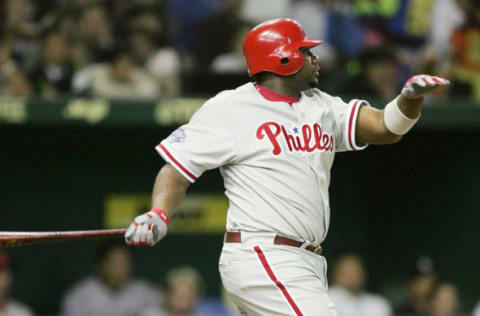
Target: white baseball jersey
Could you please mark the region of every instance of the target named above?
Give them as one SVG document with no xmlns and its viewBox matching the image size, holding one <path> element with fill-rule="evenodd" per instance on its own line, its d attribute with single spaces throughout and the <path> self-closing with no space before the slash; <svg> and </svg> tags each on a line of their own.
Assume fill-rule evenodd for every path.
<svg viewBox="0 0 480 316">
<path fill-rule="evenodd" d="M 367 101 L 353 100 L 348 104 L 317 89 L 311 89 L 302 93 L 297 101 L 248 82 L 234 90 L 223 91 L 206 102 L 194 115 L 188 124 L 182 126 L 161 142 L 156 148 L 162 157 L 193 183 L 204 171 L 220 167 L 229 201 L 227 231 L 272 232 L 298 240 L 320 244 L 326 236 L 330 215 L 328 189 L 330 178 L 330 171 L 336 152 L 364 149 L 355 143 L 355 129 L 358 110 Z"/>
</svg>

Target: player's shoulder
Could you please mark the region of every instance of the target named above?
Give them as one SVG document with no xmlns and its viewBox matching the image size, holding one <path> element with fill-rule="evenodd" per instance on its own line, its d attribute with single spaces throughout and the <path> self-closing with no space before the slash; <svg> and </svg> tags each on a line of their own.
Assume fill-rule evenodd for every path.
<svg viewBox="0 0 480 316">
<path fill-rule="evenodd" d="M 224 119 L 231 116 L 234 111 L 239 108 L 242 108 L 242 104 L 247 103 L 255 89 L 252 83 L 247 83 L 235 89 L 222 91 L 213 97 L 204 102 L 204 103 L 194 114 L 191 121 L 200 120 L 215 120 Z"/>
<path fill-rule="evenodd" d="M 252 83 L 249 82 L 234 89 L 224 90 L 220 92 L 213 97 L 207 100 L 202 107 L 213 108 L 217 110 L 225 110 L 234 105 L 241 103 L 250 98 L 255 91 L 256 91 Z"/>
<path fill-rule="evenodd" d="M 304 95 L 309 98 L 323 101 L 324 103 L 329 104 L 344 103 L 344 102 L 341 98 L 337 96 L 333 96 L 317 88 L 313 88 L 303 92 L 303 96 Z"/>
</svg>

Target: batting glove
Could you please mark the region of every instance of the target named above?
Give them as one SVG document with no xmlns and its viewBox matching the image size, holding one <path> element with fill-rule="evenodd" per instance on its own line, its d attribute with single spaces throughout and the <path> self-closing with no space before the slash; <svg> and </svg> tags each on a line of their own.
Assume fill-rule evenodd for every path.
<svg viewBox="0 0 480 316">
<path fill-rule="evenodd" d="M 167 233 L 167 229 L 169 222 L 168 216 L 162 209 L 154 208 L 148 212 L 136 217 L 133 222 L 129 227 L 124 236 L 127 245 L 147 245 L 152 246 L 165 237 Z"/>
<path fill-rule="evenodd" d="M 419 99 L 434 89 L 440 86 L 447 86 L 450 82 L 443 78 L 435 76 L 426 75 L 417 75 L 410 78 L 408 80 L 401 91 L 401 95 L 403 95 L 408 98 L 413 99 Z"/>
</svg>

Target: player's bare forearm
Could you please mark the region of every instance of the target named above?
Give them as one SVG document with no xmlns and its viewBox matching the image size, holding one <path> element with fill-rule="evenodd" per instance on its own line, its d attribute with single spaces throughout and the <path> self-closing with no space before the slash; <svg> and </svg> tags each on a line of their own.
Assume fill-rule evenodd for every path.
<svg viewBox="0 0 480 316">
<path fill-rule="evenodd" d="M 158 173 L 155 182 L 152 195 L 152 208 L 157 208 L 165 211 L 171 218 L 183 199 L 190 184 L 188 180 L 177 171 L 174 167 L 169 164 L 165 164 Z"/>
<path fill-rule="evenodd" d="M 358 144 L 391 144 L 397 142 L 401 140 L 402 136 L 396 135 L 389 131 L 386 126 L 384 120 L 384 110 L 380 110 L 372 107 L 367 106 L 363 106 L 359 111 L 358 115 L 356 131 L 356 140 Z"/>
<path fill-rule="evenodd" d="M 370 107 L 365 107 L 365 106 L 360 109 L 358 116 L 357 129 L 357 141 L 362 144 L 388 144 L 395 143 L 401 140 L 402 136 L 394 134 L 386 128 L 384 117 L 385 111 Z M 411 119 L 415 119 L 419 117 L 423 103 L 423 99 L 410 99 L 400 94 L 396 99 L 399 109 L 405 116 Z"/>
<path fill-rule="evenodd" d="M 156 178 L 153 190 L 152 203 L 152 207 L 150 211 L 136 217 L 130 225 L 125 233 L 125 242 L 129 245 L 146 245 L 153 246 L 166 236 L 169 223 L 169 218 L 172 217 L 184 197 L 190 182 L 186 179 L 173 167 L 167 163 L 159 172 Z"/>
</svg>

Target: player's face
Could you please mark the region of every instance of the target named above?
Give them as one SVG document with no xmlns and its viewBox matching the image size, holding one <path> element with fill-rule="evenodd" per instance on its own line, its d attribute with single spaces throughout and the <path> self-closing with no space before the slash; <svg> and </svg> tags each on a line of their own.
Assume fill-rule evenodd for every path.
<svg viewBox="0 0 480 316">
<path fill-rule="evenodd" d="M 319 82 L 318 78 L 319 74 L 319 69 L 318 60 L 317 56 L 313 54 L 309 48 L 300 48 L 305 57 L 304 64 L 301 70 L 295 74 L 296 80 L 298 80 L 298 83 L 304 86 L 301 90 L 308 90 L 306 89 L 317 87 Z"/>
</svg>

